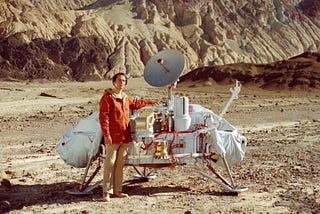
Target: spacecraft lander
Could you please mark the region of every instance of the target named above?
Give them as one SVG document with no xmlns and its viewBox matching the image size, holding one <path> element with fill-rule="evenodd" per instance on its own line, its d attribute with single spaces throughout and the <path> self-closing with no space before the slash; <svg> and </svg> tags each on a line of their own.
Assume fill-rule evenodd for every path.
<svg viewBox="0 0 320 214">
<path fill-rule="evenodd" d="M 247 139 L 223 117 L 233 100 L 237 98 L 241 88 L 240 82 L 236 81 L 235 87 L 230 89 L 231 96 L 222 112 L 218 115 L 201 105 L 189 103 L 188 96 L 174 96 L 173 91 L 185 66 L 185 60 L 183 54 L 177 50 L 169 49 L 158 53 L 149 60 L 144 69 L 144 78 L 146 82 L 155 87 L 167 87 L 168 93 L 167 102 L 162 105 L 151 108 L 147 107 L 139 110 L 131 110 L 130 115 L 131 134 L 135 140 L 131 145 L 126 162 L 126 166 L 132 166 L 137 172 L 136 178 L 143 180 L 155 178 L 157 169 L 188 164 L 205 164 L 207 171 L 196 170 L 200 175 L 208 178 L 222 187 L 225 191 L 239 193 L 247 190 L 246 187 L 236 185 L 230 168 L 243 160 L 247 143 Z M 56 148 L 61 158 L 68 164 L 78 168 L 86 168 L 78 189 L 66 191 L 71 194 L 78 195 L 88 194 L 95 188 L 101 184 L 102 180 L 91 184 L 94 178 L 100 170 L 104 155 L 103 135 L 99 123 L 99 112 L 97 111 L 82 119 L 78 123 L 67 130 L 57 143 Z M 218 172 L 225 169 L 225 176 Z M 93 171 L 90 177 L 88 171 Z M 92 164 L 97 160 L 99 164 Z"/>
</svg>

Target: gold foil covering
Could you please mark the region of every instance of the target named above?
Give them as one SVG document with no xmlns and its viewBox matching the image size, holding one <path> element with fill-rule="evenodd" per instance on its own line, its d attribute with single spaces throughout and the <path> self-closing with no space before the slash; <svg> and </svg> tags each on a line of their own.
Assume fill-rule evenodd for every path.
<svg viewBox="0 0 320 214">
<path fill-rule="evenodd" d="M 144 108 L 140 111 L 142 111 L 139 116 L 135 119 L 136 123 L 136 129 L 145 130 L 149 129 L 153 127 L 154 119 L 154 113 L 153 109 L 149 108 Z"/>
</svg>

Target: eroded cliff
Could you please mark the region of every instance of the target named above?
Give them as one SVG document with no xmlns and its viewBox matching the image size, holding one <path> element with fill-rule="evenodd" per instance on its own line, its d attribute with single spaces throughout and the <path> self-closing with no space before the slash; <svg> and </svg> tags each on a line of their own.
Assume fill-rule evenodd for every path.
<svg viewBox="0 0 320 214">
<path fill-rule="evenodd" d="M 191 0 L 185 1 L 171 0 L 167 1 L 157 0 L 81 0 L 50 0 L 46 1 L 32 0 L 6 0 L 0 3 L 0 77 L 4 78 L 9 77 L 21 79 L 46 78 L 52 80 L 61 79 L 83 81 L 105 79 L 120 71 L 126 72 L 131 76 L 142 76 L 145 63 L 156 53 L 164 49 L 173 48 L 181 51 L 186 56 L 186 73 L 199 67 L 237 63 L 271 63 L 282 60 L 307 52 L 320 52 L 320 2 L 310 0 L 279 0 L 269 1 L 265 0 L 255 1 L 251 0 L 225 1 Z"/>
</svg>

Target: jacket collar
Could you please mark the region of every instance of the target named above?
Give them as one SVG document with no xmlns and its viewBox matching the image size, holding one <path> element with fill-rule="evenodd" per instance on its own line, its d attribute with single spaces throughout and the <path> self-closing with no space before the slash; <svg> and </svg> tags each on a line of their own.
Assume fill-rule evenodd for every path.
<svg viewBox="0 0 320 214">
<path fill-rule="evenodd" d="M 115 98 L 124 100 L 122 101 L 125 102 L 126 98 L 127 95 L 122 91 L 123 92 L 120 92 L 115 89 L 112 90 L 112 96 Z"/>
</svg>

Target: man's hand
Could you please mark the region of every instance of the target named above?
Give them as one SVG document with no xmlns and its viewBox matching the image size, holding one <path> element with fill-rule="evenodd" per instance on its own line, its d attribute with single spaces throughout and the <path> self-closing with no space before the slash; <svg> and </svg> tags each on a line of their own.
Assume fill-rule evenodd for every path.
<svg viewBox="0 0 320 214">
<path fill-rule="evenodd" d="M 111 145 L 112 143 L 112 139 L 110 135 L 104 137 L 105 145 Z"/>
<path fill-rule="evenodd" d="M 160 105 L 160 103 L 156 101 L 152 101 L 151 100 L 150 105 L 155 106 Z"/>
</svg>

